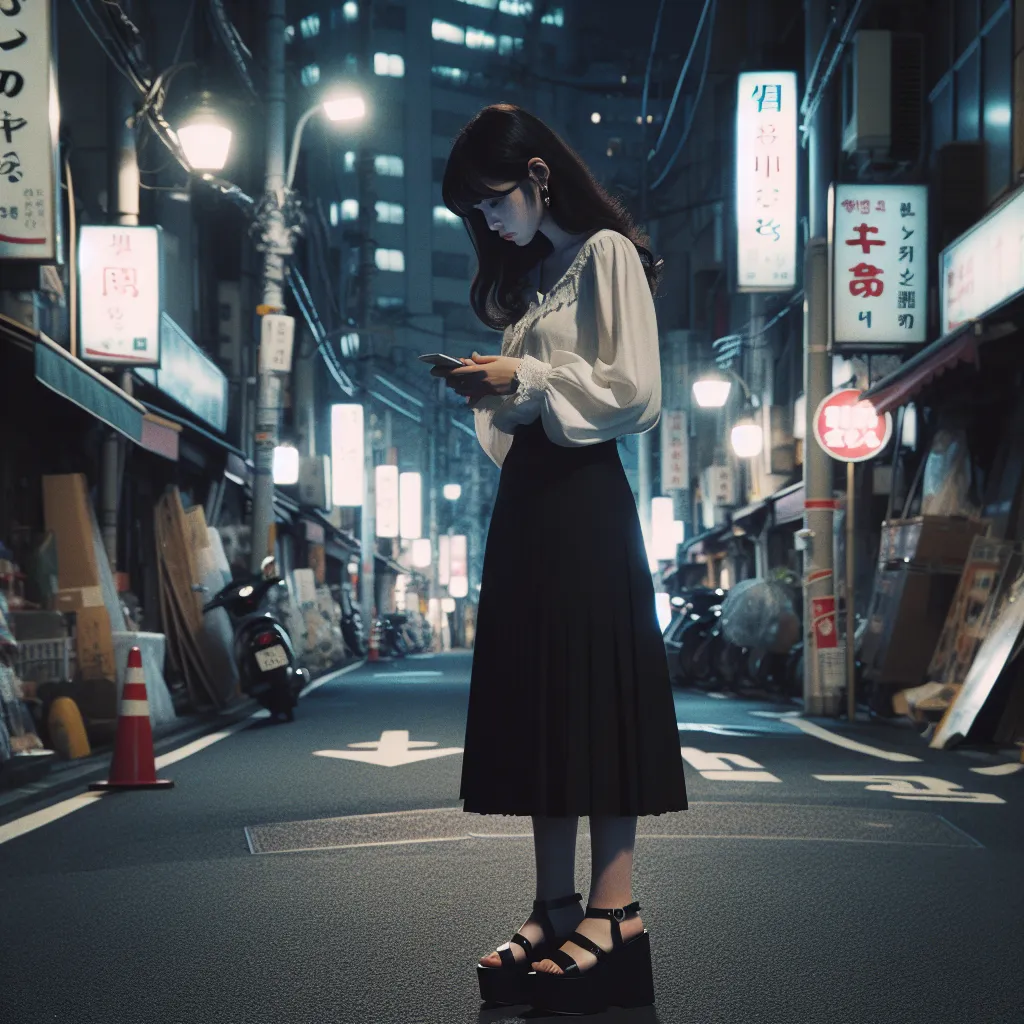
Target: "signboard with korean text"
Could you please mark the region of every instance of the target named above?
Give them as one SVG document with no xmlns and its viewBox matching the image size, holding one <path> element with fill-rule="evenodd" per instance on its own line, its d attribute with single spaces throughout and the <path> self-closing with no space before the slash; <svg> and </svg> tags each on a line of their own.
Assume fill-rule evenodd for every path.
<svg viewBox="0 0 1024 1024">
<path fill-rule="evenodd" d="M 737 286 L 740 291 L 783 292 L 792 290 L 796 284 L 797 235 L 797 121 L 799 101 L 796 73 L 791 71 L 745 72 L 738 76 L 736 155 Z"/>
<path fill-rule="evenodd" d="M 83 360 L 106 365 L 125 364 L 142 367 L 159 365 L 162 292 L 162 274 L 160 229 L 156 227 L 102 226 L 86 225 L 81 228 L 78 246 L 79 257 L 80 355 Z"/>
<path fill-rule="evenodd" d="M 58 153 L 59 109 L 53 54 L 55 50 L 50 0 L 0 0 L 0 259 L 61 262 Z"/>
<path fill-rule="evenodd" d="M 681 410 L 663 410 L 660 423 L 661 449 L 661 476 L 662 492 L 688 489 L 689 484 L 688 436 L 687 413 Z"/>
<path fill-rule="evenodd" d="M 928 252 L 926 185 L 833 185 L 832 236 L 833 333 L 836 345 L 853 345 L 865 349 L 924 343 L 927 339 Z"/>
<path fill-rule="evenodd" d="M 223 433 L 227 430 L 228 408 L 228 383 L 226 375 L 216 365 L 192 340 L 171 317 L 164 313 L 160 319 L 160 352 L 161 364 L 159 369 L 138 369 L 138 375 L 172 398 L 196 416 Z"/>
<path fill-rule="evenodd" d="M 892 432 L 892 416 L 888 413 L 879 415 L 870 402 L 861 400 L 862 392 L 856 389 L 840 389 L 827 396 L 819 405 L 813 421 L 815 439 L 821 448 L 834 459 L 845 462 L 860 462 L 869 460 L 879 454 L 889 442 Z"/>
<path fill-rule="evenodd" d="M 940 332 L 944 336 L 968 321 L 979 318 L 1024 290 L 1024 188 L 1013 197 L 948 246 L 940 255 Z"/>
</svg>

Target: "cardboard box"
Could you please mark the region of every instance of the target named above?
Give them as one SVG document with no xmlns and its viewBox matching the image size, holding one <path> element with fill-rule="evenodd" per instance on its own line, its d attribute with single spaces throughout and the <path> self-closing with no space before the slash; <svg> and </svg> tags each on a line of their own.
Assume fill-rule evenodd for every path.
<svg viewBox="0 0 1024 1024">
<path fill-rule="evenodd" d="M 76 614 L 76 646 L 78 671 L 81 678 L 87 680 L 116 680 L 116 668 L 110 619 L 105 606 L 80 609 Z"/>
<path fill-rule="evenodd" d="M 58 586 L 60 591 L 99 586 L 100 578 L 93 539 L 86 478 L 81 474 L 42 476 L 45 526 L 55 536 L 57 544 L 58 574 Z"/>
<path fill-rule="evenodd" d="M 101 586 L 82 587 L 66 590 L 59 590 L 54 593 L 52 599 L 52 610 L 65 613 L 76 612 L 88 608 L 103 607 L 104 605 Z"/>
</svg>

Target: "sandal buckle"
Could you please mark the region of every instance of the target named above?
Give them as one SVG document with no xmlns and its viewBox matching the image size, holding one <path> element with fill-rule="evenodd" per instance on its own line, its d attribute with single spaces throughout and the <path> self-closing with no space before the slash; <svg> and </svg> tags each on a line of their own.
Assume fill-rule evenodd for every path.
<svg viewBox="0 0 1024 1024">
<path fill-rule="evenodd" d="M 612 916 L 615 920 L 620 922 L 625 919 L 626 913 L 624 908 L 616 908 L 612 910 Z"/>
</svg>

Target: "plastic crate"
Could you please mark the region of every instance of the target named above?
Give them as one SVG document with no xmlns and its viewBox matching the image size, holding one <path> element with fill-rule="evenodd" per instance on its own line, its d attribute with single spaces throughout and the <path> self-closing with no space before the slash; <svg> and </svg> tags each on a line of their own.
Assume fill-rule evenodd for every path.
<svg viewBox="0 0 1024 1024">
<path fill-rule="evenodd" d="M 19 642 L 14 657 L 14 667 L 19 678 L 39 683 L 70 682 L 76 666 L 74 643 L 71 638 L 56 638 L 52 639 L 24 641 Z"/>
</svg>

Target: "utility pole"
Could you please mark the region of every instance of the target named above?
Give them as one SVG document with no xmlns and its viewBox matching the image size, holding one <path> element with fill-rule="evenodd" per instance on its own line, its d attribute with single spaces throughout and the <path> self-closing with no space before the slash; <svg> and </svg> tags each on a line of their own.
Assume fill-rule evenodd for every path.
<svg viewBox="0 0 1024 1024">
<path fill-rule="evenodd" d="M 262 301 L 257 310 L 261 317 L 285 312 L 284 281 L 285 260 L 291 251 L 290 237 L 285 223 L 286 147 L 285 56 L 286 0 L 268 0 L 267 35 L 267 58 L 265 207 L 262 242 L 264 256 Z M 260 359 L 254 437 L 254 464 L 251 569 L 256 574 L 267 554 L 273 553 L 270 539 L 274 518 L 273 454 L 278 442 L 282 381 L 282 375 L 269 369 Z"/>
<path fill-rule="evenodd" d="M 374 158 L 363 136 L 356 151 L 356 167 L 358 194 L 359 265 L 357 279 L 355 318 L 359 335 L 359 353 L 364 414 L 364 459 L 365 497 L 360 519 L 361 527 L 360 537 L 362 562 L 361 583 L 362 615 L 370 630 L 377 616 L 375 573 L 376 531 L 375 513 L 376 495 L 373 432 L 371 422 L 372 339 L 370 317 L 372 287 L 376 269 L 374 247 L 371 235 L 376 198 L 374 187 Z M 368 94 L 372 57 L 371 36 L 373 0 L 360 0 L 357 26 L 358 34 L 357 48 L 359 73 L 364 93 Z"/>
<path fill-rule="evenodd" d="M 831 658 L 842 651 L 819 651 L 814 620 L 830 614 L 832 630 L 837 627 L 835 603 L 833 522 L 835 503 L 833 496 L 831 459 L 814 440 L 813 422 L 818 406 L 831 390 L 831 361 L 829 349 L 829 294 L 827 230 L 827 200 L 834 162 L 834 142 L 832 98 L 829 88 L 808 125 L 808 210 L 809 234 L 804 263 L 804 388 L 806 411 L 804 454 L 805 513 L 804 518 L 804 609 L 805 647 L 803 696 L 806 715 L 839 715 L 842 662 Z M 805 0 L 805 61 L 809 87 L 816 58 L 827 31 L 828 14 L 824 0 Z"/>
</svg>

